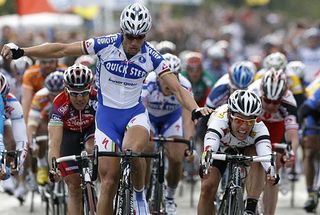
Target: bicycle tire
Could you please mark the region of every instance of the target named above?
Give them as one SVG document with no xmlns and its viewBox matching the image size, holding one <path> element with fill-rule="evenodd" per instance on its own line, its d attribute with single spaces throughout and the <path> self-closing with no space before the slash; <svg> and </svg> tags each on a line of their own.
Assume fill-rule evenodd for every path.
<svg viewBox="0 0 320 215">
<path fill-rule="evenodd" d="M 96 213 L 96 201 L 95 192 L 92 186 L 93 186 L 92 184 L 88 183 L 87 183 L 84 188 L 83 195 L 84 199 L 83 200 L 83 204 L 84 214 L 87 215 L 95 215 Z"/>
<path fill-rule="evenodd" d="M 156 194 L 155 195 L 156 199 L 154 201 L 155 208 L 156 214 L 161 214 L 161 211 L 163 204 L 163 184 L 162 184 L 157 181 L 156 184 L 156 192 L 155 190 Z M 163 212 L 165 213 L 165 211 L 162 211 Z"/>
<path fill-rule="evenodd" d="M 124 211 L 124 214 L 128 215 L 132 215 L 134 214 L 133 205 L 133 195 L 132 197 L 133 193 L 132 190 L 130 188 L 126 188 L 124 193 L 125 197 L 125 201 L 123 202 L 123 206 L 122 211 Z"/>
<path fill-rule="evenodd" d="M 241 188 L 234 188 L 234 192 L 231 197 L 231 214 L 234 215 L 243 215 L 244 213 L 244 206 L 243 197 L 243 193 Z"/>
<path fill-rule="evenodd" d="M 65 183 L 62 179 L 61 182 L 60 180 L 56 186 L 58 186 L 58 193 L 56 195 L 56 204 L 57 214 L 60 215 L 66 215 L 67 213 L 66 195 Z"/>
</svg>

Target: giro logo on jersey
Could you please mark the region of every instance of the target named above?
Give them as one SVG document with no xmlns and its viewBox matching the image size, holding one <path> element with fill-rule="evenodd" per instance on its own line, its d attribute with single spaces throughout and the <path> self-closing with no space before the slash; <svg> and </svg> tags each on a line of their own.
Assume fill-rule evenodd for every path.
<svg viewBox="0 0 320 215">
<path fill-rule="evenodd" d="M 105 68 L 111 73 L 118 76 L 131 79 L 137 79 L 144 78 L 146 77 L 148 73 L 142 69 L 142 68 L 135 64 L 130 63 L 128 64 L 124 64 L 123 61 L 109 61 L 104 63 Z"/>
<path fill-rule="evenodd" d="M 139 57 L 139 62 L 141 63 L 145 63 L 146 61 L 146 59 L 142 56 Z"/>
</svg>

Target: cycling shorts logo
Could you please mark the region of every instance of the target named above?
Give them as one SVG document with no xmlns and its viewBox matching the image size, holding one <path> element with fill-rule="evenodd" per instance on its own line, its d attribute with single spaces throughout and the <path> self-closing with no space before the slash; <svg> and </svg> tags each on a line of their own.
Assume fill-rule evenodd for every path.
<svg viewBox="0 0 320 215">
<path fill-rule="evenodd" d="M 146 61 L 145 57 L 141 56 L 139 58 L 139 62 L 141 63 L 145 63 Z"/>
</svg>

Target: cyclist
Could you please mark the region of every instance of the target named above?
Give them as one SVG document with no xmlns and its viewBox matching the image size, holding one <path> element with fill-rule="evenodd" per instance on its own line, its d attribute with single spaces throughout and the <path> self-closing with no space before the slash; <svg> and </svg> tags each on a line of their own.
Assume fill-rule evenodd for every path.
<svg viewBox="0 0 320 215">
<path fill-rule="evenodd" d="M 156 73 L 152 72 L 147 77 L 143 86 L 142 94 L 141 96 L 148 111 L 151 124 L 151 135 L 162 135 L 165 137 L 173 137 L 180 138 L 183 136 L 187 139 L 192 138 L 193 128 L 193 124 L 190 117 L 190 112 L 185 108 L 183 108 L 177 99 L 173 94 L 164 81 L 157 76 Z M 174 201 L 174 197 L 182 172 L 182 167 L 186 146 L 182 144 L 168 143 L 165 146 L 169 163 L 166 179 L 166 186 L 165 205 L 166 213 L 170 215 L 176 214 L 176 205 Z M 191 83 L 184 77 L 180 74 L 181 68 L 180 59 L 175 55 L 167 53 L 162 56 L 167 62 L 170 69 L 177 77 L 181 85 L 192 94 Z"/>
<path fill-rule="evenodd" d="M 227 103 L 221 106 L 214 111 L 209 120 L 207 132 L 204 139 L 204 151 L 202 157 L 206 162 L 208 152 L 214 153 L 221 152 L 230 153 L 231 149 L 236 149 L 245 154 L 250 155 L 271 155 L 271 149 L 269 133 L 265 125 L 256 119 L 261 114 L 262 105 L 258 96 L 252 92 L 245 90 L 235 90 L 230 96 Z M 214 201 L 221 177 L 226 169 L 226 163 L 219 161 L 213 161 L 208 174 L 204 176 L 201 182 L 201 186 L 200 197 L 198 205 L 198 215 L 214 214 Z M 256 202 L 251 200 L 258 199 L 262 191 L 264 182 L 264 176 L 262 166 L 269 174 L 271 162 L 263 162 L 261 167 L 260 163 L 252 163 L 248 178 L 254 177 L 250 187 L 247 192 L 248 194 L 246 209 L 247 214 L 254 213 L 256 209 Z M 276 178 L 268 174 L 267 181 L 276 183 Z"/>
<path fill-rule="evenodd" d="M 238 89 L 245 89 L 252 83 L 255 73 L 253 69 L 248 66 L 249 64 L 245 61 L 241 61 L 233 64 L 230 68 L 227 74 L 223 75 L 215 84 L 211 90 L 206 100 L 206 106 L 215 109 L 220 106 L 227 103 L 228 98 L 229 98 L 231 93 Z M 207 127 L 207 123 L 210 116 L 207 116 L 202 118 L 196 128 L 197 138 L 202 142 L 204 138 Z"/>
<path fill-rule="evenodd" d="M 253 91 L 260 97 L 262 98 L 262 113 L 259 117 L 264 123 L 269 130 L 271 143 L 281 143 L 286 141 L 292 143 L 292 155 L 288 158 L 283 156 L 285 155 L 278 153 L 277 156 L 277 166 L 279 169 L 282 165 L 279 160 L 282 160 L 286 167 L 293 167 L 296 152 L 299 146 L 299 138 L 298 131 L 299 127 L 297 121 L 297 105 L 292 93 L 288 88 L 286 74 L 282 69 L 276 70 L 273 67 L 264 74 L 263 78 L 256 81 L 251 84 L 248 89 Z M 264 213 L 270 215 L 275 213 L 278 196 L 278 186 L 272 186 L 267 184 L 265 188 L 263 196 L 264 208 Z"/>
<path fill-rule="evenodd" d="M 275 70 L 279 70 L 281 69 L 286 73 L 288 89 L 292 92 L 297 103 L 297 106 L 300 106 L 303 102 L 305 100 L 303 83 L 301 81 L 300 77 L 293 71 L 292 67 L 287 67 L 287 59 L 285 55 L 279 52 L 274 52 L 265 57 L 263 61 L 263 68 L 256 73 L 255 80 L 262 78 L 263 76 L 269 69 L 274 68 Z"/>
<path fill-rule="evenodd" d="M 155 46 L 157 50 L 158 50 L 161 55 L 162 53 L 162 55 L 167 53 L 174 54 L 176 53 L 176 46 L 173 42 L 165 40 L 163 41 L 161 41 Z"/>
<path fill-rule="evenodd" d="M 314 183 L 315 173 L 315 164 L 314 159 L 315 161 L 319 149 L 318 145 L 315 143 L 319 142 L 319 130 L 313 127 L 320 127 L 320 113 L 319 109 L 320 93 L 320 89 L 318 88 L 303 104 L 299 109 L 299 121 L 302 122 L 304 121 L 303 140 L 304 157 L 303 161 L 308 195 L 308 199 L 304 205 L 304 209 L 308 212 L 313 212 L 317 208 L 318 202 L 318 190 L 313 187 Z"/>
<path fill-rule="evenodd" d="M 61 64 L 58 64 L 58 60 L 53 58 L 46 59 L 41 56 L 37 56 L 41 59 L 39 59 L 39 64 L 36 64 L 28 69 L 27 69 L 23 75 L 22 86 L 22 101 L 21 101 L 23 109 L 25 120 L 27 122 L 29 110 L 30 110 L 32 99 L 35 93 L 41 89 L 43 88 L 44 81 L 47 76 L 52 72 L 59 70 L 63 71 L 65 68 L 65 66 Z"/>
<path fill-rule="evenodd" d="M 6 123 L 9 123 L 9 126 L 12 127 L 12 131 L 7 131 L 7 126 L 5 126 L 5 134 L 8 132 L 8 136 L 10 140 L 13 139 L 14 143 L 9 145 L 11 145 L 10 150 L 21 150 L 22 152 L 20 156 L 20 160 L 19 167 L 22 167 L 25 160 L 27 156 L 28 149 L 27 134 L 26 127 L 25 123 L 23 119 L 23 113 L 21 105 L 14 95 L 10 93 L 10 87 L 5 76 L 0 72 L 0 90 L 1 96 L 4 102 Z M 12 185 L 12 178 L 3 186 L 8 186 L 8 188 L 12 193 L 14 192 L 15 196 L 21 201 L 23 201 L 26 193 L 25 184 L 25 178 L 22 172 L 18 175 L 18 185 L 17 190 L 13 191 L 16 187 Z M 9 139 L 5 137 L 6 145 L 8 145 L 7 140 Z"/>
<path fill-rule="evenodd" d="M 49 118 L 51 112 L 53 99 L 64 89 L 64 79 L 63 72 L 59 71 L 55 71 L 47 76 L 44 82 L 45 87 L 40 90 L 34 95 L 28 117 L 28 141 L 33 144 L 32 137 L 39 135 L 48 135 L 48 130 L 47 130 Z M 48 168 L 46 152 L 47 152 L 47 141 L 43 141 L 38 143 L 40 145 L 31 145 L 33 158 L 37 158 L 37 181 L 39 185 L 45 185 L 48 181 Z"/>
<path fill-rule="evenodd" d="M 205 70 L 203 70 L 202 63 L 202 57 L 200 53 L 198 52 L 191 52 L 186 55 L 186 71 L 182 71 L 182 75 L 186 77 L 191 83 L 192 84 L 192 88 L 195 100 L 199 106 L 204 106 L 205 104 L 206 99 L 209 93 L 215 82 L 213 78 L 210 73 Z"/>
<path fill-rule="evenodd" d="M 48 124 L 49 144 L 48 160 L 51 161 L 53 157 L 59 158 L 58 157 L 70 155 L 79 155 L 84 148 L 90 153 L 92 153 L 94 142 L 94 136 L 95 124 L 94 122 L 97 104 L 97 94 L 96 90 L 92 88 L 93 74 L 89 68 L 80 64 L 75 64 L 72 66 L 67 68 L 64 73 L 64 78 L 65 90 L 56 96 L 53 102 L 52 113 Z M 68 214 L 81 214 L 82 210 L 78 203 L 82 201 L 81 196 L 80 179 L 78 167 L 76 162 L 71 161 L 62 163 L 59 167 L 60 172 L 56 172 L 50 171 L 49 175 L 51 179 L 57 181 L 60 175 L 63 176 L 68 188 Z"/>
<path fill-rule="evenodd" d="M 151 16 L 149 10 L 143 5 L 139 3 L 134 3 L 127 6 L 122 12 L 120 18 L 120 23 L 121 33 L 89 39 L 68 44 L 56 43 L 49 43 L 38 46 L 21 49 L 13 43 L 5 45 L 0 53 L 7 59 L 14 58 L 18 58 L 24 55 L 40 57 L 58 57 L 83 54 L 98 55 L 98 61 L 96 67 L 96 84 L 98 88 L 98 104 L 96 121 L 95 142 L 99 147 L 99 151 L 110 151 L 131 149 L 133 151 L 139 152 L 143 151 L 149 139 L 149 133 L 150 127 L 147 113 L 143 105 L 140 100 L 140 96 L 143 82 L 149 72 L 155 71 L 157 75 L 167 83 L 169 87 L 177 97 L 183 106 L 194 113 L 199 112 L 204 115 L 210 114 L 211 110 L 207 108 L 200 108 L 189 93 L 183 89 L 176 77 L 169 69 L 162 56 L 144 40 L 151 27 Z M 99 163 L 99 171 L 101 182 L 101 191 L 97 209 L 99 214 L 111 214 L 113 210 L 113 199 L 116 193 L 119 176 L 119 159 L 115 158 L 101 157 Z M 148 207 L 146 202 L 144 193 L 145 159 L 133 159 L 132 163 L 134 170 L 132 177 L 135 193 L 134 191 L 136 213 L 144 214 L 148 213 Z M 119 115 L 122 116 L 120 121 Z"/>
</svg>

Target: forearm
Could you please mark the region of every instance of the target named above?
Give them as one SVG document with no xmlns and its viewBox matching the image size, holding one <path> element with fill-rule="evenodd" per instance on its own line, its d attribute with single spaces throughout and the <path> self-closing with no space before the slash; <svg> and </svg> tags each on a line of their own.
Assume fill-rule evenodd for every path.
<svg viewBox="0 0 320 215">
<path fill-rule="evenodd" d="M 12 129 L 11 125 L 5 124 L 4 129 L 4 136 L 5 146 L 6 150 L 12 151 L 16 149 L 16 144 L 14 138 Z"/>
<path fill-rule="evenodd" d="M 220 138 L 215 132 L 207 131 L 207 132 L 204 139 L 204 150 L 202 151 L 205 151 L 209 149 L 209 148 L 215 152 L 217 152 L 219 150 L 220 142 Z"/>
<path fill-rule="evenodd" d="M 62 141 L 63 131 L 63 127 L 61 126 L 50 126 L 49 124 L 48 129 L 49 138 L 48 145 L 49 143 L 48 158 L 48 162 L 51 169 L 52 165 L 51 167 L 52 162 L 51 162 L 53 157 L 57 157 L 56 158 L 60 157 L 60 146 Z"/>
<path fill-rule="evenodd" d="M 193 136 L 194 130 L 194 124 L 191 119 L 191 112 L 186 110 L 187 109 L 183 109 L 183 114 L 182 112 L 183 120 L 183 129 L 184 133 L 183 131 L 184 137 L 185 139 L 189 139 Z"/>
<path fill-rule="evenodd" d="M 33 125 L 28 125 L 27 134 L 28 138 L 28 142 L 31 144 L 31 148 L 35 147 L 33 145 L 33 137 L 36 133 L 37 127 Z"/>
<path fill-rule="evenodd" d="M 181 87 L 181 89 L 176 92 L 175 95 L 177 98 L 180 104 L 186 109 L 191 112 L 192 112 L 192 110 L 199 108 L 199 107 L 193 98 L 188 91 Z"/>
<path fill-rule="evenodd" d="M 272 153 L 271 145 L 270 141 L 261 141 L 257 143 L 256 144 L 255 146 L 257 155 L 260 156 L 271 155 Z M 265 171 L 269 171 L 268 170 L 271 166 L 271 162 L 261 162 L 261 164 L 265 170 Z"/>
</svg>

